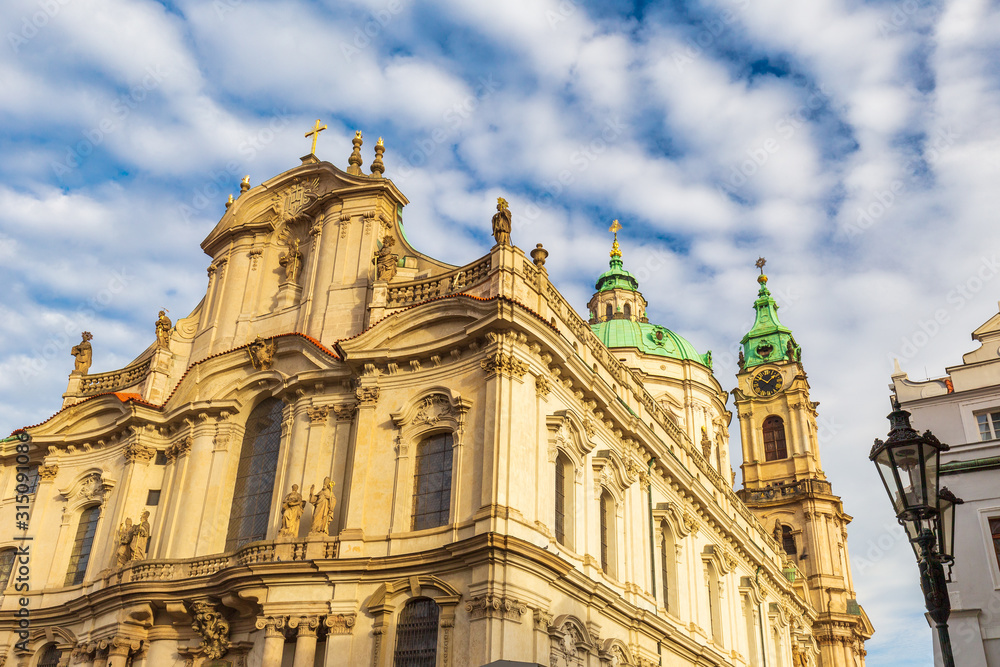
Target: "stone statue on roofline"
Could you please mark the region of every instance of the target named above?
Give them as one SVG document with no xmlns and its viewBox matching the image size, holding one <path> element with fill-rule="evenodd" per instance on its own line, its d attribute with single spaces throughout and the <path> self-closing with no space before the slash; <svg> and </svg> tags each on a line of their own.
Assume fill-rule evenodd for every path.
<svg viewBox="0 0 1000 667">
<path fill-rule="evenodd" d="M 169 342 L 172 325 L 172 321 L 166 314 L 166 309 L 161 309 L 155 324 L 155 329 L 157 341 L 157 346 L 165 349 L 169 347 Z"/>
<path fill-rule="evenodd" d="M 92 362 L 92 346 L 89 341 L 94 338 L 90 332 L 84 331 L 82 334 L 82 341 L 71 349 L 71 353 L 75 358 L 75 364 L 74 373 L 78 373 L 83 375 L 87 374 Z"/>
<path fill-rule="evenodd" d="M 512 227 L 512 215 L 508 207 L 508 203 L 504 198 L 500 197 L 497 204 L 497 212 L 492 219 L 492 233 L 498 245 L 511 245 L 510 240 L 510 235 Z"/>
<path fill-rule="evenodd" d="M 279 536 L 297 537 L 299 532 L 300 521 L 305 505 L 305 501 L 299 491 L 298 485 L 293 484 L 291 488 L 291 492 L 285 496 L 282 505 L 282 514 L 281 527 L 279 531 Z"/>
<path fill-rule="evenodd" d="M 392 252 L 392 250 L 396 242 L 394 237 L 387 234 L 383 239 L 382 246 L 377 252 L 374 260 L 376 264 L 376 274 L 378 280 L 391 281 L 396 275 L 398 264 L 398 255 Z"/>
</svg>

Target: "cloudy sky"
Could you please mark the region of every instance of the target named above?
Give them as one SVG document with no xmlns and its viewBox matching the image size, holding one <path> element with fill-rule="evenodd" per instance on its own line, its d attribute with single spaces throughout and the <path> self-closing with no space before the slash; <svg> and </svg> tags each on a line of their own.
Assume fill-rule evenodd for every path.
<svg viewBox="0 0 1000 667">
<path fill-rule="evenodd" d="M 73 361 L 68 352 L 84 328 L 94 333 L 94 372 L 123 367 L 151 342 L 156 311 L 165 306 L 176 319 L 190 311 L 205 292 L 207 260 L 198 245 L 224 212 L 224 201 L 247 173 L 254 185 L 297 164 L 310 145 L 302 134 L 319 117 L 328 125 L 316 153 L 345 168 L 355 128 L 366 133 L 365 162 L 378 135 L 384 137 L 386 172 L 412 201 L 404 215 L 408 238 L 422 251 L 460 265 L 486 253 L 495 197 L 505 195 L 515 216 L 514 241 L 524 249 L 543 242 L 552 279 L 582 312 L 607 259 L 610 220 L 619 218 L 625 265 L 642 280 L 652 319 L 715 354 L 717 375 L 726 389 L 735 385 L 735 345 L 752 321 L 757 256 L 764 256 L 783 320 L 795 332 L 820 410 L 824 466 L 854 520 L 849 536 L 858 596 L 878 630 L 869 647 L 869 665 L 930 665 L 930 640 L 911 550 L 893 531 L 894 520 L 867 454 L 873 438 L 886 433 L 887 385 L 894 356 L 914 378 L 939 375 L 974 346 L 968 333 L 995 313 L 1000 292 L 996 215 L 1000 207 L 1000 8 L 984 0 L 871 2 L 744 0 L 657 3 L 571 0 L 306 2 L 89 0 L 7 0 L 0 7 L 0 269 L 6 289 L 0 305 L 0 426 L 8 430 L 42 420 L 57 409 Z"/>
</svg>

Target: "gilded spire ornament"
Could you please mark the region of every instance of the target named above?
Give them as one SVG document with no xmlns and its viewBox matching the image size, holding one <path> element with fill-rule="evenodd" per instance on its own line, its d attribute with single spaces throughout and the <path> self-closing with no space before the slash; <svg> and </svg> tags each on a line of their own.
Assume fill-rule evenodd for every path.
<svg viewBox="0 0 1000 667">
<path fill-rule="evenodd" d="M 385 170 L 382 156 L 383 156 L 385 149 L 382 138 L 380 136 L 375 147 L 375 158 L 371 166 L 372 177 L 373 176 L 381 178 Z"/>
<path fill-rule="evenodd" d="M 317 119 L 312 129 L 303 135 L 307 138 L 311 136 L 312 138 L 312 142 L 310 154 L 315 156 L 316 147 L 319 133 L 327 128 L 326 124 L 321 126 L 321 121 Z"/>
<path fill-rule="evenodd" d="M 612 249 L 609 255 L 613 258 L 621 258 L 622 254 L 620 248 L 617 238 L 617 232 L 622 229 L 622 226 L 616 218 L 608 229 L 614 234 L 614 239 Z"/>
<path fill-rule="evenodd" d="M 762 286 L 766 284 L 768 279 L 764 272 L 764 267 L 766 264 L 766 259 L 760 256 L 754 265 L 760 270 L 760 275 L 757 280 Z"/>
<path fill-rule="evenodd" d="M 349 158 L 349 165 L 346 172 L 353 175 L 363 175 L 361 169 L 362 163 L 363 163 L 360 150 L 363 142 L 361 130 L 357 130 L 352 141 L 354 147 L 352 153 Z"/>
<path fill-rule="evenodd" d="M 240 185 L 241 195 L 246 192 L 251 188 L 250 183 L 250 175 L 245 175 Z"/>
</svg>

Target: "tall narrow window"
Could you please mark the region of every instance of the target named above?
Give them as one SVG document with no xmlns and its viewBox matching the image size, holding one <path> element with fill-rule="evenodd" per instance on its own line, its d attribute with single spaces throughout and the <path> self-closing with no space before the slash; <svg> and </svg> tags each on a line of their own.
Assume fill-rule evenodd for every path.
<svg viewBox="0 0 1000 667">
<path fill-rule="evenodd" d="M 397 630 L 394 667 L 435 667 L 439 612 L 439 606 L 430 598 L 415 598 L 407 603 L 400 614 Z"/>
<path fill-rule="evenodd" d="M 765 456 L 765 460 L 769 461 L 787 458 L 787 452 L 785 440 L 785 433 L 782 419 L 778 416 L 772 415 L 765 419 L 762 426 Z"/>
<path fill-rule="evenodd" d="M 624 304 L 623 312 L 626 319 L 631 319 L 632 312 L 631 310 L 631 306 L 629 303 L 625 303 L 627 304 Z"/>
<path fill-rule="evenodd" d="M 42 653 L 37 664 L 37 667 L 58 667 L 62 652 L 57 648 L 55 644 L 49 644 Z"/>
<path fill-rule="evenodd" d="M 1000 517 L 990 518 L 989 523 L 993 545 L 998 564 L 1000 567 Z"/>
<path fill-rule="evenodd" d="M 0 552 L 0 595 L 2 595 L 3 590 L 7 587 L 14 564 L 16 553 L 16 549 L 7 549 Z"/>
<path fill-rule="evenodd" d="M 720 595 L 721 591 L 719 577 L 714 565 L 711 563 L 706 564 L 708 576 L 708 606 L 711 634 L 713 641 L 718 644 L 722 643 L 722 624 L 720 604 Z"/>
<path fill-rule="evenodd" d="M 565 472 L 561 453 L 557 458 L 555 466 L 555 531 L 557 543 L 565 544 Z"/>
<path fill-rule="evenodd" d="M 100 514 L 100 506 L 94 506 L 84 510 L 81 514 L 76 535 L 73 546 L 65 583 L 66 586 L 79 584 L 83 582 L 86 572 Z"/>
<path fill-rule="evenodd" d="M 450 509 L 453 448 L 451 434 L 437 434 L 424 439 L 418 447 L 415 465 L 413 531 L 446 525 L 450 519 Z"/>
<path fill-rule="evenodd" d="M 662 533 L 661 544 L 661 561 L 662 597 L 663 607 L 670 612 L 671 608 L 669 601 L 671 588 L 671 572 L 674 555 L 669 532 L 664 524 L 661 528 Z"/>
<path fill-rule="evenodd" d="M 613 308 L 611 304 L 610 303 L 606 305 L 605 314 L 605 319 L 608 320 L 612 319 L 613 313 Z"/>
<path fill-rule="evenodd" d="M 616 534 L 615 519 L 615 501 L 606 489 L 602 494 L 600 500 L 600 528 L 601 550 L 601 565 L 604 573 L 615 577 L 616 546 L 615 541 Z"/>
<path fill-rule="evenodd" d="M 797 555 L 797 550 L 794 536 L 793 536 L 791 527 L 786 525 L 782 525 L 782 546 L 787 555 L 792 556 Z"/>
<path fill-rule="evenodd" d="M 226 542 L 225 551 L 233 551 L 252 541 L 266 539 L 280 445 L 282 416 L 284 405 L 279 399 L 268 399 L 253 409 L 248 420 L 241 450 Z"/>
</svg>

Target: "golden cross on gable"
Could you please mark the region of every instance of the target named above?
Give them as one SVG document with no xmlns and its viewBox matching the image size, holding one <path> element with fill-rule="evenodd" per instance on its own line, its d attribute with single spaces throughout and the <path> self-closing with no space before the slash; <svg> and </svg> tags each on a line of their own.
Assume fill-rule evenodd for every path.
<svg viewBox="0 0 1000 667">
<path fill-rule="evenodd" d="M 310 153 L 314 155 L 316 150 L 316 146 L 319 134 L 318 133 L 328 128 L 325 124 L 321 126 L 321 121 L 317 119 L 313 128 L 303 136 L 307 138 L 312 136 L 312 145 Z"/>
</svg>

